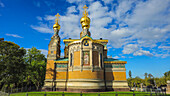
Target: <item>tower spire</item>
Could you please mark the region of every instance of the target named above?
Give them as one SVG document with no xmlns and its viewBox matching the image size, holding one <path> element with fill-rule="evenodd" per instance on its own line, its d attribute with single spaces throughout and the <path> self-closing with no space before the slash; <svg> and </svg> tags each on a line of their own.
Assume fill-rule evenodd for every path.
<svg viewBox="0 0 170 96">
<path fill-rule="evenodd" d="M 88 8 L 85 4 L 83 8 L 84 10 L 83 15 L 85 16 L 83 17 L 88 17 L 87 7 Z"/>
<path fill-rule="evenodd" d="M 59 23 L 59 18 L 60 16 L 58 12 L 55 16 L 58 18 L 55 19 L 55 23 Z"/>
<path fill-rule="evenodd" d="M 57 30 L 59 31 L 60 30 L 59 19 L 60 16 L 58 12 L 55 16 L 56 16 L 55 23 L 53 26 L 54 31 L 58 31 Z"/>
</svg>

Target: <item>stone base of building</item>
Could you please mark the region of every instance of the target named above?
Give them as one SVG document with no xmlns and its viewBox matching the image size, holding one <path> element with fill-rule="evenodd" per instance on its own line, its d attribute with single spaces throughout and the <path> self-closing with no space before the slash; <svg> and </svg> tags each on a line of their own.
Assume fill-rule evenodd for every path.
<svg viewBox="0 0 170 96">
<path fill-rule="evenodd" d="M 104 92 L 106 90 L 104 89 L 74 89 L 68 88 L 67 91 L 70 92 Z"/>
<path fill-rule="evenodd" d="M 66 82 L 67 81 L 62 80 L 54 82 L 50 80 L 46 80 L 45 83 L 44 88 L 43 86 L 42 90 L 47 91 L 61 91 L 76 92 L 97 92 L 112 91 L 130 91 L 129 87 L 128 86 L 127 81 L 107 81 L 106 83 L 106 87 L 104 81 L 100 80 L 87 80 L 89 81 L 85 80 L 70 80 Z"/>
<path fill-rule="evenodd" d="M 68 89 L 64 88 L 53 88 L 55 89 L 49 88 L 44 88 L 41 90 L 46 91 L 62 91 L 75 92 L 99 92 L 112 91 L 129 91 L 129 88 L 120 88 L 106 89 L 76 89 L 66 88 Z"/>
<path fill-rule="evenodd" d="M 127 81 L 106 81 L 106 88 L 107 86 L 106 90 L 113 91 L 130 91 L 130 88 L 128 86 Z"/>
</svg>

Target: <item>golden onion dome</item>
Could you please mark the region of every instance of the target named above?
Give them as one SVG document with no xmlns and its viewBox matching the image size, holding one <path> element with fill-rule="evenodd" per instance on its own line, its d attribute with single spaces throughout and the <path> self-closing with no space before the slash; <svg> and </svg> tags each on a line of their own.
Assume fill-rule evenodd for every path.
<svg viewBox="0 0 170 96">
<path fill-rule="evenodd" d="M 53 26 L 53 29 L 57 29 L 60 30 L 60 25 L 57 23 L 59 22 L 55 23 Z"/>
<path fill-rule="evenodd" d="M 80 20 L 80 24 L 81 23 L 83 29 L 89 29 L 90 25 L 90 17 L 89 19 L 87 9 L 88 7 L 86 5 L 82 8 L 84 8 L 83 16 L 84 15 Z"/>
<path fill-rule="evenodd" d="M 80 20 L 80 22 L 82 26 L 83 30 L 84 29 L 88 28 L 89 30 L 90 24 L 90 18 L 88 17 L 83 16 Z"/>
</svg>

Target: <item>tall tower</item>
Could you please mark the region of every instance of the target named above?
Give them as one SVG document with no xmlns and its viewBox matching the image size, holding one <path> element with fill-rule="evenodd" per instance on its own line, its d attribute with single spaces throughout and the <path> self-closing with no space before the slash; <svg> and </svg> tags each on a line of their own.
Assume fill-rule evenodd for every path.
<svg viewBox="0 0 170 96">
<path fill-rule="evenodd" d="M 56 59 L 60 58 L 60 51 L 61 53 L 60 46 L 60 38 L 58 34 L 60 29 L 59 20 L 59 16 L 60 16 L 57 12 L 57 15 L 54 15 L 57 17 L 55 21 L 55 22 L 54 26 L 53 24 L 54 34 L 51 38 L 51 40 L 48 46 L 48 51 L 47 60 L 58 60 Z"/>
<path fill-rule="evenodd" d="M 54 88 L 55 86 L 56 72 L 55 74 L 56 64 L 54 62 L 58 59 L 60 58 L 60 51 L 61 53 L 60 46 L 60 38 L 58 34 L 60 29 L 59 20 L 59 16 L 60 16 L 57 12 L 57 15 L 54 15 L 57 17 L 55 21 L 55 22 L 54 26 L 53 24 L 54 34 L 51 38 L 51 40 L 48 46 L 48 50 L 47 61 L 46 70 L 45 83 L 43 89 L 50 89 L 50 90 Z"/>
<path fill-rule="evenodd" d="M 83 7 L 85 11 L 83 12 L 83 16 L 80 21 L 81 25 L 82 25 L 82 29 L 83 29 L 81 33 L 80 34 L 80 38 L 84 37 L 86 35 L 90 36 L 92 34 L 89 32 L 90 24 L 90 17 L 89 19 L 87 9 L 88 7 L 86 5 Z"/>
</svg>

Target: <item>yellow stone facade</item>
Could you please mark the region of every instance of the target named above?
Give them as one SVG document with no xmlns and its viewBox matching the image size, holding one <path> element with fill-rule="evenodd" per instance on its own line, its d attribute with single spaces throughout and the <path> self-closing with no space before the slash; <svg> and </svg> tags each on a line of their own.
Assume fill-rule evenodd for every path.
<svg viewBox="0 0 170 96">
<path fill-rule="evenodd" d="M 63 42 L 65 43 L 64 54 L 64 58 L 60 58 L 60 38 L 58 34 L 59 30 L 60 30 L 60 26 L 58 22 L 59 18 L 59 14 L 55 15 L 57 16 L 56 23 L 53 27 L 54 31 L 54 35 L 51 38 L 51 40 L 48 46 L 49 50 L 48 51 L 47 60 L 46 73 L 46 77 L 45 84 L 43 88 L 45 90 L 56 91 L 54 90 L 73 91 L 104 91 L 108 90 L 123 91 L 127 91 L 129 90 L 126 79 L 126 71 L 125 67 L 126 61 L 121 61 L 116 59 L 110 58 L 107 57 L 107 46 L 108 40 L 102 38 L 98 40 L 97 39 L 93 39 L 90 35 L 91 34 L 89 30 L 90 26 L 90 19 L 88 16 L 87 8 L 88 7 L 84 6 L 85 11 L 84 12 L 80 22 L 82 25 L 82 30 L 80 33 L 80 39 L 64 39 Z"/>
</svg>

